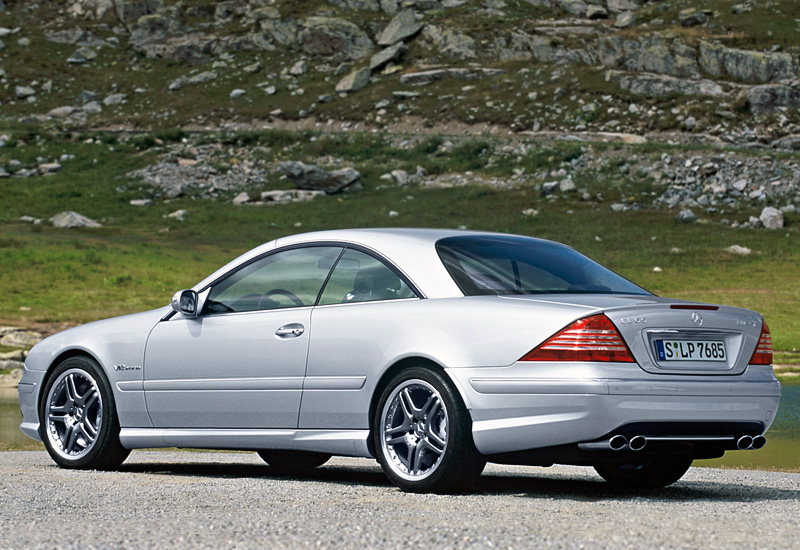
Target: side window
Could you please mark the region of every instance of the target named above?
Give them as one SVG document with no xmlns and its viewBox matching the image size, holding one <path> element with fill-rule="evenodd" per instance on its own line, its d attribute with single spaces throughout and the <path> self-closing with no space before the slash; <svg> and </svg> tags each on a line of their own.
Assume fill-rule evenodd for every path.
<svg viewBox="0 0 800 550">
<path fill-rule="evenodd" d="M 240 269 L 216 284 L 211 288 L 203 313 L 221 313 L 266 310 L 282 308 L 313 306 L 321 288 L 332 267 L 342 251 L 342 247 L 308 247 L 288 250 L 269 255 Z"/>
<path fill-rule="evenodd" d="M 318 305 L 390 300 L 408 298 L 413 298 L 417 296 L 399 276 L 379 260 L 367 254 L 351 249 L 347 249 L 337 264 L 325 288 Z"/>
</svg>

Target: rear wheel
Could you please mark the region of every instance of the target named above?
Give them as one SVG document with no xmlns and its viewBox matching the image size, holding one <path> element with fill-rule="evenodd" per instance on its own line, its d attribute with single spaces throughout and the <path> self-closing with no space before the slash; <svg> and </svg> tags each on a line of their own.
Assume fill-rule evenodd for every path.
<svg viewBox="0 0 800 550">
<path fill-rule="evenodd" d="M 40 420 L 46 449 L 55 462 L 64 468 L 87 469 L 110 469 L 119 466 L 131 452 L 122 446 L 119 440 L 120 428 L 112 392 L 103 371 L 94 360 L 84 357 L 74 357 L 66 360 L 57 366 L 49 376 L 43 392 L 43 400 L 40 406 Z"/>
<path fill-rule="evenodd" d="M 278 450 L 262 450 L 257 452 L 264 461 L 281 473 L 294 474 L 307 474 L 328 461 L 332 455 L 326 454 L 302 451 Z"/>
<path fill-rule="evenodd" d="M 380 397 L 373 424 L 373 440 L 379 462 L 388 478 L 401 489 L 411 492 L 449 492 L 467 489 L 477 480 L 485 465 L 485 460 L 476 450 L 473 442 L 471 418 L 460 396 L 446 377 L 438 371 L 423 367 L 416 367 L 402 371 L 387 386 Z"/>
<path fill-rule="evenodd" d="M 665 487 L 679 480 L 691 467 L 692 459 L 683 457 L 655 457 L 610 464 L 596 464 L 594 467 L 598 474 L 610 483 L 622 487 L 644 489 L 652 489 Z"/>
</svg>

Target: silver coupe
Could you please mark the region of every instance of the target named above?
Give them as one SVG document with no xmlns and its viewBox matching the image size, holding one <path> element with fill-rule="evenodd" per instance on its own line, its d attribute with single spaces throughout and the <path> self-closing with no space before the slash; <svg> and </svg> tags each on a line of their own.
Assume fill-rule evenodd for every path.
<svg viewBox="0 0 800 550">
<path fill-rule="evenodd" d="M 84 325 L 50 336 L 30 350 L 19 389 L 23 433 L 44 443 L 53 460 L 63 468 L 106 469 L 120 465 L 132 449 L 160 447 L 254 450 L 277 471 L 296 473 L 319 467 L 333 455 L 376 458 L 392 483 L 409 492 L 452 492 L 471 486 L 488 462 L 546 466 L 556 463 L 592 466 L 609 483 L 638 488 L 663 487 L 680 479 L 695 459 L 719 457 L 729 450 L 759 449 L 777 412 L 781 389 L 773 373 L 771 335 L 761 315 L 750 310 L 659 298 L 563 244 L 523 236 L 467 231 L 400 229 L 367 229 L 318 232 L 280 238 L 251 250 L 188 290 L 177 291 L 170 306 Z"/>
</svg>

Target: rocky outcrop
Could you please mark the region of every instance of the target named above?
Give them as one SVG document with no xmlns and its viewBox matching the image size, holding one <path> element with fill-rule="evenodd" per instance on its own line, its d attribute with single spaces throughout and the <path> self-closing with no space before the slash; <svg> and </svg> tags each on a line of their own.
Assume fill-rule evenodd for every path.
<svg viewBox="0 0 800 550">
<path fill-rule="evenodd" d="M 673 94 L 695 96 L 718 97 L 726 95 L 720 85 L 710 80 L 687 80 L 664 75 L 648 74 L 623 74 L 617 73 L 609 76 L 618 80 L 621 88 L 634 94 L 649 97 L 663 97 Z"/>
<path fill-rule="evenodd" d="M 748 83 L 765 83 L 774 81 L 794 78 L 798 75 L 796 62 L 789 53 L 775 52 L 769 53 L 728 48 L 718 44 L 702 41 L 699 48 L 700 52 L 699 61 L 701 67 L 705 72 L 714 77 L 730 79 Z"/>
</svg>

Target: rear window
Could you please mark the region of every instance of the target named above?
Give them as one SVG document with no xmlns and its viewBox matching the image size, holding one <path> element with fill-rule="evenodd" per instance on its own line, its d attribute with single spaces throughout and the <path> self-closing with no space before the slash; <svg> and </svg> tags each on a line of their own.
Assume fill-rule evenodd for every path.
<svg viewBox="0 0 800 550">
<path fill-rule="evenodd" d="M 462 236 L 440 239 L 436 245 L 438 254 L 453 279 L 465 295 L 508 295 L 564 293 L 593 294 L 628 294 L 649 295 L 650 293 L 585 256 L 566 246 L 553 242 L 517 236 Z"/>
</svg>

